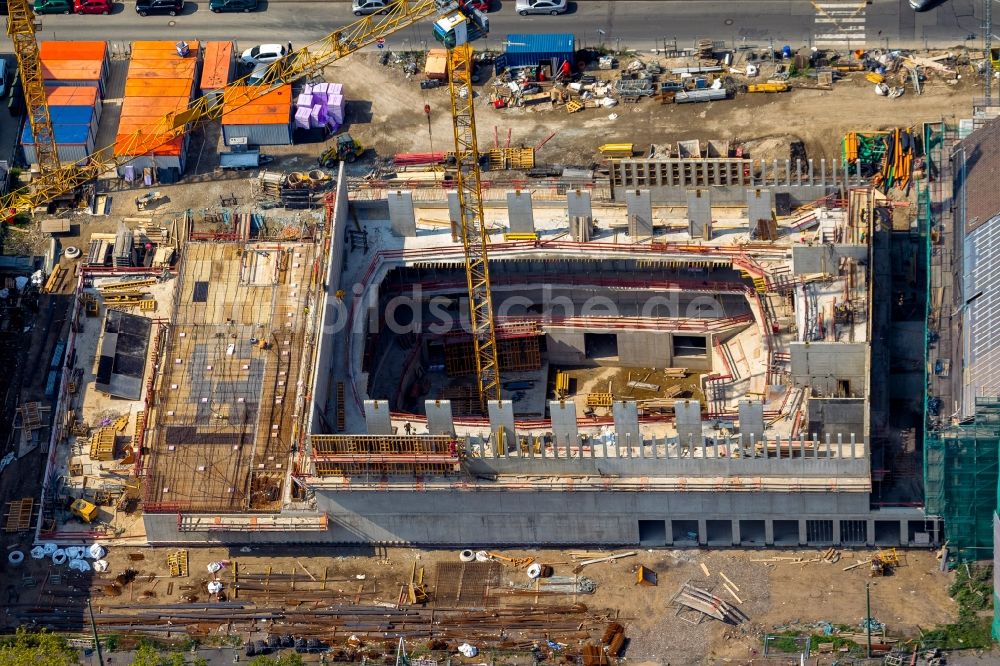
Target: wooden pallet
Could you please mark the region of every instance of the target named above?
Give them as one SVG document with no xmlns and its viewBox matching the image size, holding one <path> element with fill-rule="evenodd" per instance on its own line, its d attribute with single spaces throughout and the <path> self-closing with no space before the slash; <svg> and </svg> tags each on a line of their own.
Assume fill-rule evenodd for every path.
<svg viewBox="0 0 1000 666">
<path fill-rule="evenodd" d="M 5 516 L 4 532 L 10 534 L 28 531 L 31 527 L 32 518 L 34 507 L 34 499 L 29 497 L 7 503 L 7 510 Z"/>
<path fill-rule="evenodd" d="M 167 563 L 169 568 L 170 576 L 175 577 L 184 577 L 188 576 L 188 551 L 185 549 L 180 549 L 167 556 Z"/>
</svg>

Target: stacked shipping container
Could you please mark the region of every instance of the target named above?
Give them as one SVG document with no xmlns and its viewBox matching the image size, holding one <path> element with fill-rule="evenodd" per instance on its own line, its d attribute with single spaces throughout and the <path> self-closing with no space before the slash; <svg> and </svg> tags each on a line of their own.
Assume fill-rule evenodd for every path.
<svg viewBox="0 0 1000 666">
<path fill-rule="evenodd" d="M 73 162 L 84 160 L 94 151 L 102 107 L 101 100 L 108 71 L 107 46 L 105 42 L 41 42 L 40 57 L 52 125 L 60 161 Z M 27 163 L 32 164 L 37 161 L 32 131 L 29 123 L 25 122 L 20 139 Z"/>
<path fill-rule="evenodd" d="M 138 41 L 133 43 L 120 120 L 115 143 L 115 155 L 133 157 L 132 161 L 118 170 L 124 178 L 139 178 L 143 169 L 152 168 L 157 170 L 157 179 L 162 182 L 175 182 L 184 171 L 188 140 L 186 135 L 170 139 L 164 135 L 169 128 L 164 116 L 182 111 L 190 105 L 197 78 L 199 46 L 197 42 L 188 42 L 190 55 L 181 57 L 174 42 Z"/>
<path fill-rule="evenodd" d="M 210 42 L 206 44 L 203 61 L 203 69 L 200 81 L 200 95 L 210 98 L 214 102 L 223 95 L 223 90 L 231 81 L 234 73 L 235 65 L 235 54 L 233 42 Z"/>
<path fill-rule="evenodd" d="M 244 86 L 236 86 L 228 96 L 224 107 L 222 121 L 223 137 L 226 145 L 232 145 L 233 139 L 240 140 L 245 139 L 246 145 L 287 145 L 292 143 L 292 90 L 290 84 L 280 86 L 249 103 L 242 103 L 246 94 L 255 88 Z"/>
</svg>

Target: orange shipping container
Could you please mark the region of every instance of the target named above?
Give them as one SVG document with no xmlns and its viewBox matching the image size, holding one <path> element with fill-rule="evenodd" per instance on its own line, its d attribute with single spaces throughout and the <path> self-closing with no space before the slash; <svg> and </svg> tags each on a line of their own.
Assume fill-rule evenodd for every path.
<svg viewBox="0 0 1000 666">
<path fill-rule="evenodd" d="M 228 85 L 233 69 L 234 58 L 233 43 L 229 42 L 210 42 L 206 44 L 203 62 L 203 69 L 199 86 L 202 92 L 219 89 Z"/>
<path fill-rule="evenodd" d="M 242 110 L 252 107 L 268 108 L 266 107 L 283 108 L 284 113 L 290 112 L 291 106 L 291 84 L 286 84 L 262 95 L 257 95 L 261 88 L 254 86 L 233 86 L 227 90 L 222 119 L 222 124 L 245 124 L 245 120 L 239 123 L 227 122 L 227 117 L 235 113 L 246 115 Z"/>
<path fill-rule="evenodd" d="M 194 79 L 197 63 L 191 59 L 177 59 L 173 60 L 134 60 L 129 64 L 127 79 L 134 79 L 141 78 L 146 79 L 154 78 L 169 79 Z"/>
<path fill-rule="evenodd" d="M 116 156 L 148 155 L 171 156 L 180 156 L 183 146 L 183 137 L 168 139 L 162 136 L 127 134 L 117 134 L 114 152 Z"/>
<path fill-rule="evenodd" d="M 40 44 L 39 49 L 40 59 L 44 62 L 50 60 L 91 61 L 105 61 L 107 52 L 107 43 L 102 41 L 47 41 Z"/>
<path fill-rule="evenodd" d="M 184 40 L 178 40 L 177 42 L 169 41 L 135 41 L 132 43 L 131 54 L 132 59 L 142 59 L 150 56 L 154 58 L 170 57 L 176 59 L 181 59 L 177 54 L 176 44 L 182 41 L 186 41 L 189 47 L 191 55 L 189 57 L 195 59 L 200 47 L 199 41 Z"/>
<path fill-rule="evenodd" d="M 46 93 L 49 106 L 97 106 L 98 98 L 98 91 L 96 87 L 86 86 L 46 86 Z"/>
<path fill-rule="evenodd" d="M 190 98 L 193 87 L 193 81 L 181 79 L 135 79 L 126 81 L 125 90 L 125 97 L 181 97 Z"/>
<path fill-rule="evenodd" d="M 55 81 L 66 81 L 70 80 L 87 81 L 100 81 L 102 72 L 102 63 L 98 61 L 87 61 L 81 62 L 65 60 L 43 61 L 41 66 L 43 79 Z"/>
<path fill-rule="evenodd" d="M 153 97 L 125 97 L 122 104 L 121 119 L 137 117 L 146 118 L 155 118 L 162 117 L 170 113 L 176 113 L 187 108 L 189 104 L 189 99 L 180 97 L 163 98 Z"/>
</svg>

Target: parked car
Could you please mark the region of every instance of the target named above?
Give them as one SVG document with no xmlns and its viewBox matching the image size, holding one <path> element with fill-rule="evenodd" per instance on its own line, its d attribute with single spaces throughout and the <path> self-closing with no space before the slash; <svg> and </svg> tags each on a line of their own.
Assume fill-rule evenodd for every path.
<svg viewBox="0 0 1000 666">
<path fill-rule="evenodd" d="M 71 14 L 73 10 L 73 5 L 72 0 L 35 0 L 33 8 L 34 13 L 39 15 L 46 14 Z"/>
<path fill-rule="evenodd" d="M 213 13 L 230 12 L 247 12 L 255 11 L 258 7 L 258 0 L 210 0 L 209 4 L 209 8 Z"/>
<path fill-rule="evenodd" d="M 246 65 L 270 64 L 284 57 L 289 52 L 285 46 L 278 44 L 262 44 L 246 50 L 241 54 L 240 61 Z"/>
<path fill-rule="evenodd" d="M 261 85 L 270 82 L 268 74 L 270 66 L 270 63 L 258 63 L 254 68 L 246 80 L 246 85 Z"/>
<path fill-rule="evenodd" d="M 518 14 L 522 16 L 530 14 L 547 14 L 556 15 L 567 11 L 567 0 L 516 0 L 515 9 Z"/>
<path fill-rule="evenodd" d="M 352 12 L 357 16 L 368 15 L 378 13 L 386 13 L 390 10 L 394 0 L 352 0 Z"/>
<path fill-rule="evenodd" d="M 146 16 L 152 14 L 163 14 L 175 16 L 183 12 L 185 4 L 184 0 L 136 0 L 136 12 L 141 16 Z"/>
<path fill-rule="evenodd" d="M 491 4 L 491 0 L 459 0 L 459 6 L 462 10 L 473 9 L 482 12 L 489 12 Z"/>
<path fill-rule="evenodd" d="M 73 0 L 74 12 L 78 14 L 97 14 L 106 15 L 110 13 L 112 8 L 112 4 L 110 0 Z"/>
<path fill-rule="evenodd" d="M 909 0 L 909 4 L 914 11 L 919 12 L 925 11 L 943 3 L 943 0 Z"/>
</svg>

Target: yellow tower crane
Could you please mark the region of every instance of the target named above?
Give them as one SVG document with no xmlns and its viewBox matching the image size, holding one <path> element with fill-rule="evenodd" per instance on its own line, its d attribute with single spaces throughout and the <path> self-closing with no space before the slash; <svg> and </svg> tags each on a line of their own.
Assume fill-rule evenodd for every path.
<svg viewBox="0 0 1000 666">
<path fill-rule="evenodd" d="M 38 45 L 35 35 L 38 28 L 29 0 L 9 0 L 7 32 L 13 43 L 21 78 L 38 165 L 42 174 L 58 171 L 60 163 L 55 142 L 54 132 L 47 103 Z"/>
<path fill-rule="evenodd" d="M 326 66 L 426 18 L 438 17 L 438 25 L 452 26 L 462 23 L 457 3 L 450 0 L 397 0 L 384 17 L 366 16 L 278 60 L 269 67 L 261 85 L 246 85 L 248 76 L 227 86 L 221 96 L 197 98 L 185 110 L 162 117 L 157 124 L 134 132 L 116 145 L 102 147 L 88 158 L 72 164 L 61 165 L 56 152 L 45 94 L 32 14 L 26 0 L 11 0 L 8 32 L 14 41 L 29 108 L 41 173 L 28 188 L 23 188 L 0 198 L 0 208 L 8 219 L 66 194 L 131 161 L 137 155 L 146 154 L 202 124 L 222 117 L 224 109 L 234 110 L 251 103 L 283 84 L 302 77 L 321 74 Z M 488 235 L 484 222 L 472 88 L 473 52 L 464 37 L 464 24 L 462 32 L 453 28 L 439 36 L 449 50 L 449 84 L 457 166 L 457 179 L 461 216 L 460 226 L 464 251 L 480 402 L 485 413 L 487 401 L 501 398 L 488 260 Z"/>
<path fill-rule="evenodd" d="M 481 406 L 485 412 L 488 400 L 500 400 L 500 381 L 488 262 L 488 247 L 489 239 L 484 220 L 472 81 L 474 63 L 472 48 L 467 44 L 460 44 L 449 50 L 449 86 L 455 146 L 457 190 L 461 217 L 460 228 L 464 251 L 467 284 L 470 300 L 470 315 Z"/>
</svg>

